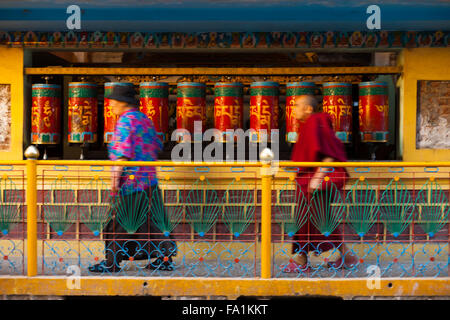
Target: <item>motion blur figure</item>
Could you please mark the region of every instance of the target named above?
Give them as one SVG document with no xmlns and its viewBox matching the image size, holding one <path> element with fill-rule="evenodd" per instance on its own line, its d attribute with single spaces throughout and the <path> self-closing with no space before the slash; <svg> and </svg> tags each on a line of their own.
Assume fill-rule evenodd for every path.
<svg viewBox="0 0 450 320">
<path fill-rule="evenodd" d="M 310 266 L 307 255 L 311 251 L 318 254 L 337 248 L 342 256 L 336 261 L 328 263 L 328 267 L 338 268 L 343 267 L 350 267 L 356 263 L 357 258 L 351 254 L 343 242 L 339 226 L 328 234 L 323 234 L 311 221 L 311 217 L 316 218 L 330 212 L 330 197 L 326 195 L 331 183 L 335 185 L 338 191 L 343 188 L 348 173 L 345 168 L 334 168 L 325 173 L 319 168 L 301 167 L 296 177 L 297 187 L 296 199 L 306 196 L 305 203 L 309 204 L 314 195 L 316 205 L 310 206 L 309 216 L 306 222 L 294 236 L 294 241 L 292 250 L 293 260 L 283 268 L 283 272 L 305 272 Z M 292 153 L 291 160 L 295 162 L 347 162 L 344 146 L 336 136 L 332 126 L 331 117 L 326 113 L 320 112 L 317 100 L 311 95 L 304 95 L 296 98 L 294 109 L 294 116 L 304 123 L 300 128 L 299 136 Z M 306 214 L 309 206 L 305 205 L 301 214 Z M 323 180 L 328 175 L 327 181 Z"/>
<path fill-rule="evenodd" d="M 155 262 L 149 262 L 147 269 L 173 270 L 172 258 L 176 253 L 175 243 L 169 239 L 161 241 L 151 237 L 157 230 L 151 218 L 152 201 L 157 201 L 161 198 L 155 168 L 151 166 L 128 167 L 116 166 L 112 170 L 112 184 L 111 188 L 112 200 L 111 219 L 105 228 L 105 252 L 106 260 L 89 268 L 90 272 L 120 272 L 120 263 L 124 260 L 150 260 L 150 258 L 157 258 Z M 109 158 L 113 161 L 155 161 L 163 146 L 150 119 L 138 109 L 139 101 L 135 98 L 136 93 L 133 87 L 116 86 L 108 97 L 113 112 L 119 117 L 116 124 L 112 141 L 108 146 Z M 164 211 L 163 203 L 156 203 L 160 205 Z"/>
</svg>

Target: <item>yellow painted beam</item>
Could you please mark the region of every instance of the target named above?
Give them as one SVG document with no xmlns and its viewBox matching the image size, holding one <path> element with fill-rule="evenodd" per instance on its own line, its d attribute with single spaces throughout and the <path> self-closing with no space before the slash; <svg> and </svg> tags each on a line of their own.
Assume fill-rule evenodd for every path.
<svg viewBox="0 0 450 320">
<path fill-rule="evenodd" d="M 22 165 L 25 166 L 26 164 L 26 160 L 0 160 L 0 165 L 5 166 L 12 166 L 16 165 L 18 166 Z"/>
<path fill-rule="evenodd" d="M 25 74 L 30 75 L 178 75 L 182 76 L 195 75 L 258 75 L 262 76 L 267 75 L 318 75 L 341 74 L 398 74 L 402 72 L 402 66 L 389 66 L 381 67 L 368 66 L 364 67 L 325 67 L 269 68 L 199 68 L 113 68 L 61 67 L 25 68 Z"/>
<path fill-rule="evenodd" d="M 225 296 L 232 299 L 242 296 L 293 296 L 312 295 L 339 296 L 345 298 L 378 296 L 382 297 L 431 296 L 450 296 L 450 278 L 384 278 L 380 280 L 378 288 L 374 283 L 362 278 L 348 279 L 248 279 L 226 278 L 166 278 L 144 277 L 140 278 L 108 277 L 81 277 L 78 289 L 71 289 L 70 278 L 62 277 L 47 277 L 1 276 L 0 281 L 0 295 L 38 295 L 71 296 L 91 295 L 112 296 L 116 295 L 125 296 L 202 296 L 206 297 L 217 296 Z"/>
<path fill-rule="evenodd" d="M 242 161 L 238 162 L 192 162 L 158 161 L 149 162 L 143 161 L 124 161 L 116 162 L 108 160 L 37 160 L 36 163 L 39 166 L 45 165 L 50 166 L 133 166 L 142 166 L 187 167 L 262 167 L 261 162 Z M 400 161 L 396 162 L 383 162 L 374 161 L 356 162 L 351 161 L 347 162 L 333 162 L 332 167 L 426 167 L 430 168 L 439 167 L 450 167 L 450 161 L 430 161 L 404 162 Z M 318 162 L 302 162 L 280 161 L 276 163 L 279 167 L 329 167 L 330 163 Z M 16 161 L 0 160 L 0 165 L 26 165 L 26 160 L 20 161 Z"/>
<path fill-rule="evenodd" d="M 123 161 L 117 162 L 106 160 L 37 160 L 36 163 L 38 166 L 42 165 L 71 166 L 130 166 L 149 166 L 185 167 L 262 167 L 261 162 L 203 162 L 189 162 L 157 161 L 150 162 L 142 161 Z M 450 167 L 450 161 L 411 162 L 368 162 L 333 162 L 332 167 Z M 276 164 L 280 167 L 329 167 L 330 163 L 318 162 L 303 162 L 281 161 Z M 27 161 L 4 161 L 0 160 L 0 165 L 25 165 Z"/>
<path fill-rule="evenodd" d="M 173 161 L 126 161 L 94 160 L 38 160 L 37 163 L 39 165 L 45 165 L 68 166 L 74 165 L 85 166 L 143 166 L 186 167 L 259 167 L 262 165 L 258 162 L 249 162 L 251 161 L 243 162 L 198 162 L 190 161 L 188 162 L 178 161 L 177 162 Z"/>
</svg>

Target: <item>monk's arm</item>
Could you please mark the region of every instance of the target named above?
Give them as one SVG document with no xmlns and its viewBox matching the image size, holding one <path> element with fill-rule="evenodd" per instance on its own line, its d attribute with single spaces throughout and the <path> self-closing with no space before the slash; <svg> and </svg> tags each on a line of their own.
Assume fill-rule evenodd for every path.
<svg viewBox="0 0 450 320">
<path fill-rule="evenodd" d="M 322 172 L 319 167 L 314 174 L 311 179 L 310 186 L 309 184 L 310 189 L 317 189 L 317 188 L 325 176 L 326 176 L 327 172 Z M 333 162 L 334 160 L 334 158 L 330 157 L 326 157 L 321 161 L 324 162 Z"/>
</svg>

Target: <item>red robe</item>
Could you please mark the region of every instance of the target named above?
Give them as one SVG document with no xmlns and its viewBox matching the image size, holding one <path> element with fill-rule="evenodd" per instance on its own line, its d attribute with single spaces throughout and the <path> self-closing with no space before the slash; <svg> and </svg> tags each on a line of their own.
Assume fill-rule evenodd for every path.
<svg viewBox="0 0 450 320">
<path fill-rule="evenodd" d="M 295 162 L 321 162 L 325 157 L 330 157 L 339 162 L 345 162 L 347 159 L 344 146 L 336 136 L 332 126 L 331 117 L 326 113 L 315 113 L 310 116 L 300 128 L 299 138 L 293 149 L 291 160 Z M 338 249 L 342 242 L 342 238 L 339 227 L 334 230 L 328 237 L 324 236 L 310 221 L 309 216 L 307 221 L 295 235 L 293 239 L 297 241 L 293 245 L 293 254 L 301 252 L 306 253 L 310 251 L 318 251 L 323 252 L 334 248 Z M 312 196 L 308 191 L 308 186 L 311 178 L 318 168 L 314 167 L 300 167 L 296 180 L 300 188 L 297 187 L 297 197 L 306 196 L 308 203 Z M 345 168 L 335 168 L 334 172 L 327 175 L 341 178 L 342 183 L 335 183 L 338 188 L 342 188 L 348 174 Z M 315 214 L 312 209 L 310 215 Z M 318 203 L 327 203 L 325 201 Z M 337 178 L 334 182 L 339 181 Z M 302 194 L 299 193 L 301 188 Z M 315 195 L 320 197 L 320 194 Z"/>
</svg>

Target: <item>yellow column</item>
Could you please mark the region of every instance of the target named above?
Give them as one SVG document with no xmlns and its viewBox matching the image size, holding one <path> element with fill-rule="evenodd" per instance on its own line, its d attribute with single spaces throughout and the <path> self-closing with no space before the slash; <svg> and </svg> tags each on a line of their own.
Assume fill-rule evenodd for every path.
<svg viewBox="0 0 450 320">
<path fill-rule="evenodd" d="M 270 173 L 270 165 L 264 164 L 262 170 L 263 168 L 262 177 L 262 198 L 261 202 L 262 207 L 261 218 L 261 278 L 271 278 L 271 193 L 272 177 Z"/>
<path fill-rule="evenodd" d="M 10 86 L 10 99 L 6 96 L 3 102 L 7 104 L 9 100 L 10 112 L 6 112 L 1 115 L 3 126 L 5 136 L 9 134 L 9 138 L 2 142 L 3 147 L 0 151 L 0 160 L 23 160 L 23 152 L 24 130 L 27 118 L 27 114 L 31 112 L 31 106 L 24 107 L 25 102 L 24 97 L 24 66 L 25 56 L 23 48 L 12 48 L 0 46 L 0 84 Z"/>
<path fill-rule="evenodd" d="M 425 148 L 421 149 L 417 149 L 416 133 L 417 133 L 418 106 L 420 89 L 418 82 L 420 80 L 425 80 L 444 81 L 449 80 L 450 66 L 450 47 L 445 48 L 404 48 L 399 56 L 398 64 L 403 66 L 403 73 L 398 83 L 400 87 L 400 124 L 399 131 L 400 137 L 399 141 L 400 145 L 400 152 L 402 153 L 404 161 L 436 161 L 446 159 L 450 159 L 450 149 L 431 149 Z M 435 94 L 436 102 L 440 98 Z"/>
<path fill-rule="evenodd" d="M 261 183 L 262 195 L 261 204 L 262 208 L 261 215 L 261 278 L 266 279 L 271 277 L 271 199 L 272 177 L 272 172 L 271 168 L 274 155 L 270 149 L 266 148 L 260 153 L 260 158 L 262 163 L 261 174 Z"/>
<path fill-rule="evenodd" d="M 37 181 L 36 183 L 37 178 L 36 161 L 39 156 L 39 151 L 33 146 L 29 146 L 25 152 L 25 156 L 27 157 L 27 188 L 26 192 L 27 208 L 27 274 L 29 277 L 37 275 Z"/>
</svg>

